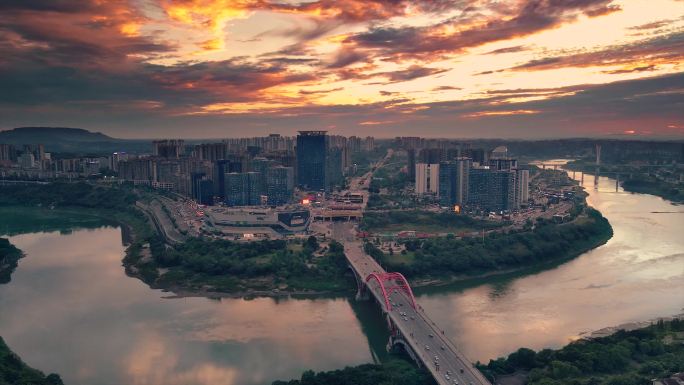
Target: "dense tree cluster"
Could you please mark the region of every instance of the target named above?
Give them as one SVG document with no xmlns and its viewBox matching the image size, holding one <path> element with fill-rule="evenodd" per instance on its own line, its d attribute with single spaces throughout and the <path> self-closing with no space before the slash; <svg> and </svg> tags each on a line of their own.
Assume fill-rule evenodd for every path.
<svg viewBox="0 0 684 385">
<path fill-rule="evenodd" d="M 16 205 L 69 206 L 103 209 L 127 209 L 136 202 L 136 197 L 129 188 L 117 186 L 105 187 L 84 183 L 52 183 L 43 185 L 36 184 L 0 186 L 0 205 Z"/>
<path fill-rule="evenodd" d="M 569 258 L 605 242 L 612 236 L 612 228 L 606 219 L 597 211 L 588 208 L 588 217 L 577 221 L 563 224 L 538 223 L 534 230 L 505 233 L 494 232 L 483 238 L 477 237 L 462 238 L 452 237 L 433 238 L 425 240 L 409 240 L 404 242 L 408 252 L 414 253 L 413 263 L 396 263 L 391 256 L 384 255 L 371 244 L 366 245 L 367 251 L 391 270 L 398 271 L 409 277 L 455 275 L 477 273 L 519 267 L 547 261 Z"/>
<path fill-rule="evenodd" d="M 0 284 L 8 283 L 10 280 L 11 274 L 17 266 L 18 262 L 22 255 L 21 251 L 11 244 L 8 239 L 0 238 Z"/>
<path fill-rule="evenodd" d="M 275 381 L 271 385 L 431 385 L 435 383 L 428 373 L 415 367 L 412 363 L 399 359 L 394 359 L 380 365 L 370 364 L 366 364 L 353 367 L 348 367 L 344 369 L 317 373 L 310 371 L 304 372 L 300 380 L 282 381 Z"/>
<path fill-rule="evenodd" d="M 15 354 L 10 350 L 0 336 L 0 385 L 64 385 L 58 374 L 50 374 L 46 376 L 40 371 L 29 367 Z"/>
<path fill-rule="evenodd" d="M 684 184 L 675 185 L 656 180 L 634 179 L 628 179 L 623 182 L 622 185 L 625 190 L 632 192 L 644 193 L 659 196 L 674 202 L 684 202 Z"/>
<path fill-rule="evenodd" d="M 289 243 L 283 240 L 267 240 L 255 242 L 236 242 L 225 240 L 213 240 L 198 238 L 191 238 L 186 242 L 173 248 L 166 248 L 158 238 L 154 238 L 150 244 L 155 267 L 171 269 L 158 278 L 157 284 L 185 286 L 203 283 L 218 285 L 218 289 L 231 291 L 239 289 L 242 280 L 260 278 L 274 278 L 274 284 L 284 283 L 293 289 L 340 289 L 345 287 L 346 261 L 342 245 L 336 242 L 331 242 L 327 251 L 322 257 L 313 255 L 320 247 L 315 237 L 310 237 L 300 245 Z"/>
<path fill-rule="evenodd" d="M 369 212 L 365 214 L 361 225 L 362 229 L 369 231 L 383 231 L 395 226 L 405 229 L 421 230 L 426 228 L 438 230 L 441 232 L 455 232 L 475 229 L 480 230 L 484 229 L 487 230 L 503 226 L 503 224 L 491 221 L 479 220 L 469 216 L 463 215 L 457 215 L 451 212 L 441 212 L 437 213 L 423 210 L 408 210 L 406 211 L 393 211 L 378 213 Z"/>
<path fill-rule="evenodd" d="M 581 385 L 648 385 L 651 379 L 667 377 L 674 373 L 684 371 L 684 344 L 681 336 L 684 331 L 684 321 L 676 319 L 670 322 L 660 321 L 654 325 L 633 331 L 620 331 L 610 336 L 591 340 L 581 340 L 570 344 L 559 350 L 544 349 L 538 352 L 528 349 L 522 348 L 506 357 L 490 361 L 488 365 L 479 365 L 480 370 L 491 379 L 497 376 L 513 373 L 519 371 L 528 372 L 528 385 L 558 385 L 562 384 Z"/>
</svg>

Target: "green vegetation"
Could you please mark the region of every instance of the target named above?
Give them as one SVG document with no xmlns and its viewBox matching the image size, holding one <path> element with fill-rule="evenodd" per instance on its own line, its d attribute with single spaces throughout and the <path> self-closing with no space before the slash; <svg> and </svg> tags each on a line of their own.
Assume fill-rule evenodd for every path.
<svg viewBox="0 0 684 385">
<path fill-rule="evenodd" d="M 54 231 L 68 232 L 74 229 L 85 228 L 93 228 L 100 227 L 105 224 L 111 224 L 113 221 L 106 219 L 99 213 L 91 209 L 71 208 L 55 208 L 51 209 L 46 207 L 30 206 L 0 206 L 0 234 L 13 235 L 31 232 L 41 231 L 45 232 Z"/>
<path fill-rule="evenodd" d="M 127 261 L 140 272 L 146 282 L 157 287 L 226 292 L 244 292 L 250 290 L 260 291 L 278 289 L 290 291 L 343 291 L 352 287 L 350 277 L 345 274 L 347 265 L 342 245 L 333 241 L 323 253 L 316 253 L 320 248 L 315 237 L 310 237 L 302 244 L 288 243 L 282 240 L 251 242 L 235 242 L 224 240 L 212 240 L 193 238 L 174 248 L 166 248 L 159 239 L 154 238 L 150 245 L 152 258 L 130 257 Z"/>
<path fill-rule="evenodd" d="M 538 352 L 523 347 L 506 357 L 491 361 L 486 365 L 476 363 L 477 368 L 494 383 L 496 379 L 501 383 L 506 383 L 504 376 L 517 374 L 529 385 L 649 385 L 654 378 L 665 378 L 675 373 L 684 371 L 684 320 L 675 319 L 671 321 L 661 321 L 648 327 L 628 332 L 621 330 L 610 336 L 589 340 L 581 340 L 571 343 L 559 350 L 544 349 Z M 300 380 L 276 381 L 271 385 L 420 385 L 433 384 L 434 380 L 425 372 L 406 360 L 394 359 L 380 365 L 366 364 L 333 371 L 315 373 L 311 371 L 305 371 Z"/>
<path fill-rule="evenodd" d="M 315 373 L 311 371 L 304 372 L 300 380 L 282 381 L 275 381 L 271 385 L 431 385 L 435 382 L 426 371 L 418 369 L 411 363 L 405 360 L 396 358 L 384 363 L 380 365 L 370 364 L 365 364 L 354 367 L 347 367 L 341 370 Z"/>
<path fill-rule="evenodd" d="M 641 193 L 655 195 L 674 202 L 684 202 L 684 184 L 680 183 L 678 185 L 657 180 L 651 178 L 647 180 L 639 179 L 628 179 L 621 184 L 625 191 Z"/>
<path fill-rule="evenodd" d="M 4 284 L 10 281 L 12 272 L 16 269 L 18 262 L 22 255 L 22 252 L 9 242 L 9 240 L 4 238 L 0 238 L 0 284 Z"/>
<path fill-rule="evenodd" d="M 365 214 L 361 226 L 363 230 L 376 233 L 387 232 L 395 232 L 403 230 L 413 230 L 422 232 L 443 233 L 453 232 L 454 233 L 487 230 L 503 226 L 503 224 L 491 221 L 480 220 L 464 215 L 458 215 L 448 212 L 441 212 L 437 213 L 423 210 L 410 210 L 408 211 L 392 211 L 379 213 L 369 212 Z"/>
<path fill-rule="evenodd" d="M 0 186 L 0 206 L 16 205 L 27 206 L 64 206 L 106 209 L 116 209 L 127 208 L 135 203 L 136 197 L 128 188 L 117 186 L 100 187 L 85 183 L 52 183 L 43 185 L 34 184 L 26 185 Z"/>
<path fill-rule="evenodd" d="M 370 255 L 377 259 L 390 270 L 401 272 L 408 277 L 413 278 L 480 274 L 500 270 L 513 269 L 540 263 L 571 258 L 606 242 L 612 235 L 612 229 L 609 223 L 598 211 L 588 208 L 586 215 L 579 216 L 575 221 L 557 225 L 548 221 L 539 221 L 533 230 L 512 231 L 507 233 L 493 232 L 483 239 L 478 237 L 460 239 L 452 236 L 422 240 L 413 239 L 404 242 L 407 254 L 412 254 L 411 259 L 401 254 L 396 258 L 385 255 L 372 244 L 367 243 L 366 248 Z"/>
<path fill-rule="evenodd" d="M 40 371 L 29 367 L 15 354 L 11 351 L 0 336 L 0 385 L 64 385 L 58 374 L 50 374 L 46 376 Z"/>
<path fill-rule="evenodd" d="M 4 231 L 11 234 L 34 230 L 37 224 L 48 230 L 59 230 L 77 227 L 95 227 L 104 223 L 128 225 L 139 238 L 145 238 L 152 235 L 145 218 L 134 206 L 137 199 L 144 198 L 144 193 L 126 186 L 102 186 L 85 183 L 52 183 L 43 185 L 22 185 L 0 186 L 0 212 L 13 216 L 17 222 L 7 221 L 0 228 L 0 232 Z"/>
<path fill-rule="evenodd" d="M 559 350 L 544 349 L 538 352 L 528 349 L 522 348 L 505 358 L 490 361 L 488 365 L 478 365 L 479 369 L 490 378 L 516 373 L 525 373 L 528 385 L 649 385 L 651 379 L 668 377 L 673 374 L 684 370 L 684 321 L 677 319 L 670 322 L 661 321 L 648 327 L 632 331 L 619 331 L 613 335 L 601 338 L 574 342 Z"/>
</svg>

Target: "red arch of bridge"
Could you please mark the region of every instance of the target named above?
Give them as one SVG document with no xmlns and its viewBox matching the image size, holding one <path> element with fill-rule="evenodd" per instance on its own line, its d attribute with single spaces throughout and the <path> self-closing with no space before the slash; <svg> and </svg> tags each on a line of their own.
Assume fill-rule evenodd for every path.
<svg viewBox="0 0 684 385">
<path fill-rule="evenodd" d="M 400 273 L 393 272 L 391 273 L 370 273 L 366 279 L 366 283 L 373 279 L 374 279 L 379 283 L 385 303 L 387 311 L 391 311 L 392 309 L 390 298 L 391 294 L 396 291 L 402 291 L 410 298 L 412 307 L 417 311 L 417 307 L 412 290 L 405 277 Z M 386 283 L 391 283 L 391 286 L 386 285 Z"/>
</svg>

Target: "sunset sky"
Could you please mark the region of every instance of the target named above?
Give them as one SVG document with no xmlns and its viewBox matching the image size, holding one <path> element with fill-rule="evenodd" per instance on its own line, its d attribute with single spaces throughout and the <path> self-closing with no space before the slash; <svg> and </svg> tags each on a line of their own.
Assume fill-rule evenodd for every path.
<svg viewBox="0 0 684 385">
<path fill-rule="evenodd" d="M 535 137 L 619 136 L 684 137 L 684 1 L 678 0 L 453 0 L 322 0 L 318 1 L 256 0 L 109 1 L 103 0 L 1 0 L 0 5 L 0 129 L 34 125 L 79 127 L 127 138 L 174 137 L 198 138 L 264 135 L 271 132 L 291 134 L 301 129 L 322 129 L 344 135 L 530 138 Z"/>
</svg>

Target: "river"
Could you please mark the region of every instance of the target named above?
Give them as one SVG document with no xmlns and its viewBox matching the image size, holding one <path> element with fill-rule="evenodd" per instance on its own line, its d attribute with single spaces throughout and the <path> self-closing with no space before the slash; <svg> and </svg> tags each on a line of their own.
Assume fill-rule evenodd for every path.
<svg viewBox="0 0 684 385">
<path fill-rule="evenodd" d="M 387 332 L 375 304 L 344 297 L 301 299 L 242 299 L 168 298 L 168 293 L 150 289 L 140 281 L 126 276 L 121 265 L 124 249 L 119 228 L 104 227 L 63 232 L 38 232 L 12 236 L 9 240 L 26 253 L 9 284 L 0 286 L 0 335 L 27 363 L 46 372 L 58 372 L 68 385 L 196 385 L 269 384 L 272 380 L 297 378 L 304 369 L 327 370 L 383 359 Z M 597 190 L 593 190 L 593 177 L 585 176 L 589 204 L 602 212 L 613 226 L 615 235 L 607 244 L 559 266 L 539 272 L 531 271 L 418 291 L 418 302 L 472 360 L 486 361 L 524 346 L 536 349 L 561 346 L 585 332 L 608 326 L 680 313 L 684 305 L 684 209 L 650 195 L 615 192 L 615 181 L 602 177 Z"/>
</svg>

